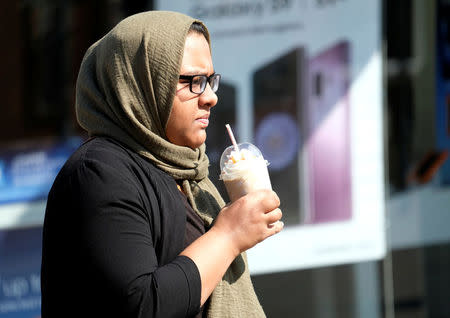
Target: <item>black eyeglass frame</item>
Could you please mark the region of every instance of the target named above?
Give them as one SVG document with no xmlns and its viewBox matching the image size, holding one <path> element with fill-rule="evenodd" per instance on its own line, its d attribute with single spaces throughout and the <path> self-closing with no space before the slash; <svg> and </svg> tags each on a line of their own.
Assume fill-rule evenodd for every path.
<svg viewBox="0 0 450 318">
<path fill-rule="evenodd" d="M 209 76 L 205 75 L 180 75 L 179 78 L 181 80 L 189 80 L 189 88 L 191 92 L 198 95 L 202 94 L 205 90 L 207 85 L 207 83 L 209 83 L 211 88 L 214 93 L 218 90 L 220 84 L 221 74 L 215 73 L 213 73 L 213 74 Z M 193 91 L 192 87 L 193 83 L 193 79 L 196 77 L 206 78 L 206 81 L 204 81 L 204 86 L 200 86 L 201 92 L 197 92 Z M 214 88 L 212 84 L 216 78 L 218 78 L 217 88 Z"/>
</svg>

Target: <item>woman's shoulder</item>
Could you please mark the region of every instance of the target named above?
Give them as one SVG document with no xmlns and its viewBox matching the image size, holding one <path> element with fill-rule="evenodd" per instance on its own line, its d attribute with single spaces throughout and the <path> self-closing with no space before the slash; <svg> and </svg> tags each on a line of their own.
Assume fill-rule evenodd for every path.
<svg viewBox="0 0 450 318">
<path fill-rule="evenodd" d="M 95 137 L 83 143 L 72 155 L 66 163 L 63 169 L 67 174 L 72 175 L 75 173 L 79 175 L 82 174 L 96 175 L 101 174 L 102 177 L 123 179 L 135 183 L 145 182 L 147 185 L 158 186 L 162 183 L 166 184 L 175 182 L 172 178 L 152 164 L 151 162 L 121 143 L 113 139 L 105 137 Z"/>
<path fill-rule="evenodd" d="M 150 162 L 143 160 L 140 155 L 121 143 L 113 139 L 105 137 L 95 137 L 84 142 L 72 155 L 67 162 L 68 168 L 80 168 L 81 166 L 100 167 L 112 169 L 119 173 L 129 170 L 134 171 L 137 169 L 144 169 L 156 173 L 156 168 Z"/>
<path fill-rule="evenodd" d="M 82 163 L 90 162 L 101 165 L 110 165 L 113 167 L 120 166 L 127 163 L 131 163 L 135 161 L 138 156 L 130 149 L 113 139 L 104 137 L 95 137 L 84 142 L 77 150 L 69 160 L 73 162 Z"/>
</svg>

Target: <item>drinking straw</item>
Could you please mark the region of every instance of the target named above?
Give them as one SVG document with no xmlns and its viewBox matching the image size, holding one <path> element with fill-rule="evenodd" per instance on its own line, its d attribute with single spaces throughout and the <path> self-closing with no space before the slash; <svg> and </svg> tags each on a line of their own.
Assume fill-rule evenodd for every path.
<svg viewBox="0 0 450 318">
<path fill-rule="evenodd" d="M 227 124 L 225 125 L 228 132 L 230 138 L 234 147 L 235 151 L 239 153 L 239 151 L 240 151 L 236 141 L 233 133 L 229 124 Z"/>
</svg>

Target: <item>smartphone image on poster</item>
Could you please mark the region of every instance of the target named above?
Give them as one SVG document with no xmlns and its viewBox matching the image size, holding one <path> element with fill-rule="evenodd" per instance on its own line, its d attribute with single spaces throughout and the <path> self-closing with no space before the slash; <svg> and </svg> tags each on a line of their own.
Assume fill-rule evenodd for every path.
<svg viewBox="0 0 450 318">
<path fill-rule="evenodd" d="M 307 106 L 304 112 L 306 123 L 307 137 L 305 141 L 304 163 L 306 172 L 305 185 L 306 192 L 305 201 L 307 213 L 304 223 L 317 223 L 350 220 L 352 213 L 350 131 L 350 108 L 348 95 L 350 82 L 349 65 L 349 44 L 344 41 L 336 44 L 310 59 L 308 69 L 308 81 Z"/>
<path fill-rule="evenodd" d="M 306 72 L 305 65 L 305 50 L 300 47 L 288 52 L 257 69 L 253 75 L 254 144 L 260 149 L 264 157 L 269 163 L 268 168 L 273 190 L 277 193 L 280 199 L 284 222 L 287 226 L 301 223 L 302 217 L 302 192 L 300 188 L 301 184 L 302 166 L 300 162 L 300 149 L 302 145 L 302 112 L 304 96 L 304 84 Z"/>
<path fill-rule="evenodd" d="M 216 94 L 218 97 L 218 104 L 211 113 L 210 124 L 207 129 L 206 150 L 210 163 L 209 172 L 209 177 L 227 203 L 229 200 L 228 195 L 222 180 L 219 180 L 220 170 L 220 158 L 224 149 L 230 146 L 226 133 L 225 125 L 229 124 L 233 127 L 235 127 L 236 117 L 236 88 L 225 81 L 221 79 L 220 87 Z M 235 128 L 235 136 L 239 139 L 239 131 Z"/>
</svg>

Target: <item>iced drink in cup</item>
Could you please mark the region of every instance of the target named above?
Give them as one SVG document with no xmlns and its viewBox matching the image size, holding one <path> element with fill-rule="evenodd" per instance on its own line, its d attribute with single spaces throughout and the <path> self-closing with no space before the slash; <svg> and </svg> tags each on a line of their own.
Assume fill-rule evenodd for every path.
<svg viewBox="0 0 450 318">
<path fill-rule="evenodd" d="M 231 131 L 231 128 L 227 124 L 227 128 L 231 138 L 233 145 L 225 149 L 221 157 L 220 164 L 221 171 L 220 178 L 223 181 L 230 199 L 232 203 L 249 192 L 261 189 L 272 189 L 267 167 L 268 163 L 263 157 L 261 153 L 257 147 L 250 143 L 245 143 L 237 144 Z"/>
</svg>

